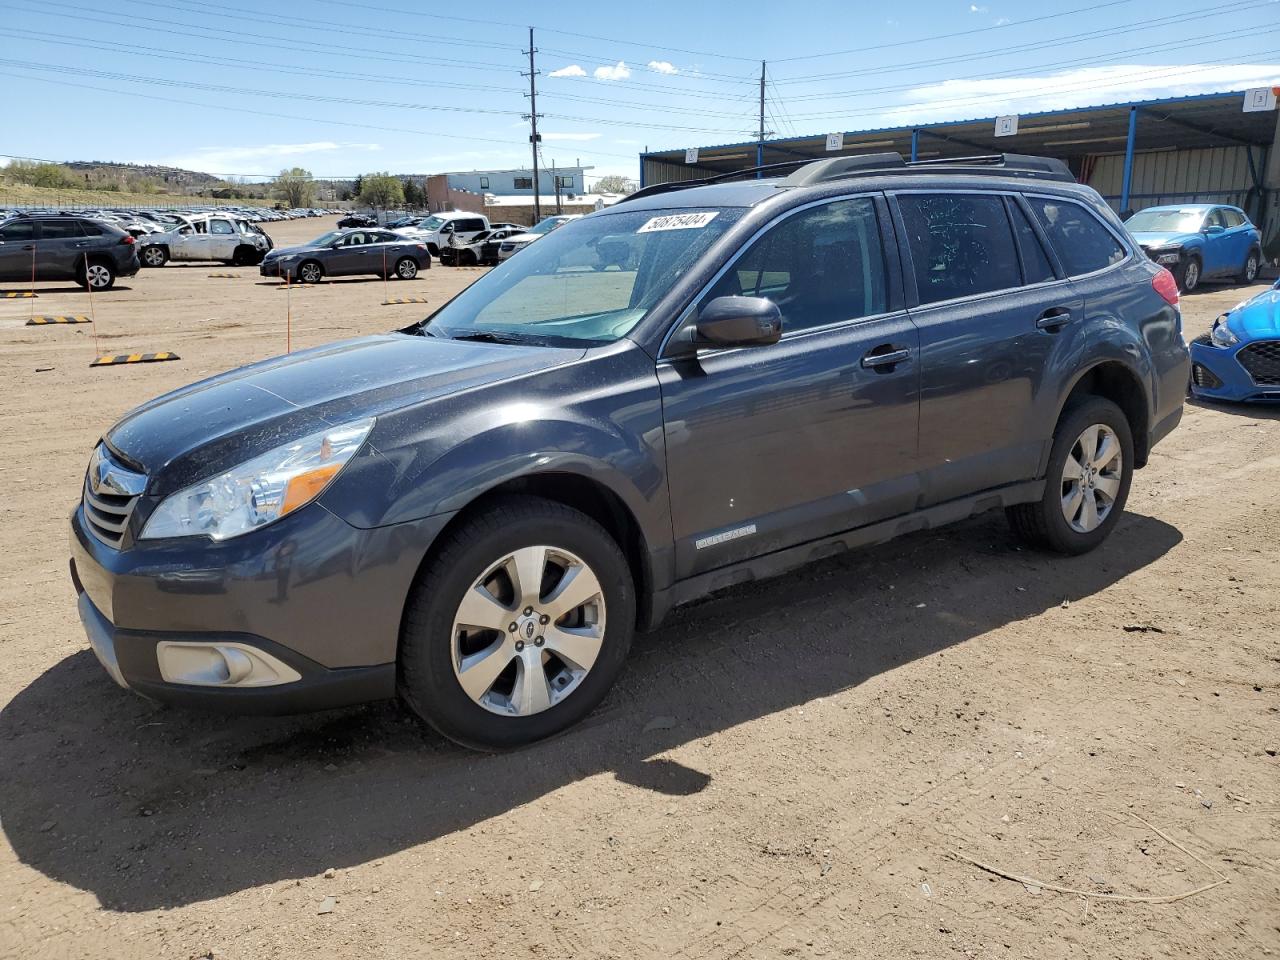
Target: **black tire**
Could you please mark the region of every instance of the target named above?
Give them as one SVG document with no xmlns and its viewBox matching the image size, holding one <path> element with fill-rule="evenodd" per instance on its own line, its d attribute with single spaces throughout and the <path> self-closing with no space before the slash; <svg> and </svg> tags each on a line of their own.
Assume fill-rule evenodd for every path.
<svg viewBox="0 0 1280 960">
<path fill-rule="evenodd" d="M 476 253 L 472 251 L 467 251 L 462 256 L 461 265 L 466 266 L 478 266 L 478 258 Z"/>
<path fill-rule="evenodd" d="M 325 274 L 323 265 L 317 261 L 313 260 L 307 260 L 298 266 L 295 273 L 296 282 L 317 284 L 322 280 Z"/>
<path fill-rule="evenodd" d="M 148 246 L 143 248 L 140 258 L 144 266 L 156 268 L 165 266 L 169 259 L 169 254 L 167 248 L 160 246 Z"/>
<path fill-rule="evenodd" d="M 1203 278 L 1201 260 L 1196 256 L 1192 255 L 1183 261 L 1175 272 L 1175 277 L 1179 291 L 1183 293 L 1190 293 L 1195 291 Z"/>
<path fill-rule="evenodd" d="M 531 496 L 510 496 L 497 501 L 449 533 L 427 566 L 421 571 L 408 600 L 401 635 L 398 665 L 398 689 L 404 702 L 444 736 L 471 748 L 491 750 L 517 747 L 551 736 L 580 721 L 600 703 L 621 671 L 634 633 L 636 603 L 631 574 L 623 553 L 605 529 L 583 513 L 562 504 Z M 568 696 L 541 712 L 526 716 L 499 715 L 479 704 L 464 690 L 454 671 L 454 616 L 464 595 L 487 570 L 512 551 L 537 544 L 569 551 L 581 559 L 598 578 L 605 604 L 605 633 L 595 662 Z"/>
<path fill-rule="evenodd" d="M 1125 414 L 1115 403 L 1104 398 L 1091 396 L 1072 403 L 1059 418 L 1046 474 L 1046 488 L 1040 501 L 1007 507 L 1006 515 L 1015 534 L 1030 545 L 1068 555 L 1078 555 L 1094 549 L 1104 541 L 1114 527 L 1123 511 L 1132 480 L 1134 465 L 1132 432 Z M 1078 439 L 1088 427 L 1099 424 L 1109 427 L 1119 441 L 1122 460 L 1118 492 L 1109 511 L 1096 528 L 1088 532 L 1077 531 L 1068 523 L 1063 507 L 1064 471 Z"/>
<path fill-rule="evenodd" d="M 112 288 L 116 279 L 116 272 L 114 267 L 109 261 L 103 259 L 87 260 L 80 268 L 76 282 L 87 290 L 104 291 Z"/>
<path fill-rule="evenodd" d="M 1250 249 L 1238 278 L 1242 284 L 1249 285 L 1255 282 L 1260 269 L 1261 261 L 1261 252 L 1257 247 Z"/>
<path fill-rule="evenodd" d="M 412 280 L 417 277 L 418 269 L 418 263 L 413 257 L 403 257 L 395 263 L 394 274 L 397 278 L 404 280 Z"/>
</svg>

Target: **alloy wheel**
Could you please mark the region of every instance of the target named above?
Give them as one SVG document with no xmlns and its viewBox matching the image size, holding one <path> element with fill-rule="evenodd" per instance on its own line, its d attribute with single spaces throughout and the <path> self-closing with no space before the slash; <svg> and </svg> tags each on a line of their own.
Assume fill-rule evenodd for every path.
<svg viewBox="0 0 1280 960">
<path fill-rule="evenodd" d="M 397 271 L 398 275 L 403 279 L 413 279 L 417 273 L 417 267 L 411 260 L 405 259 L 400 262 Z"/>
<path fill-rule="evenodd" d="M 111 279 L 111 274 L 109 269 L 99 264 L 92 264 L 87 269 L 86 274 L 89 285 L 96 289 L 103 289 L 110 285 Z"/>
<path fill-rule="evenodd" d="M 504 716 L 530 716 L 546 711 L 572 694 L 587 676 L 601 651 L 605 628 L 604 592 L 596 573 L 579 557 L 559 547 L 538 545 L 520 548 L 495 561 L 466 591 L 455 614 L 451 631 L 452 661 L 457 681 L 470 699 L 486 710 Z"/>
<path fill-rule="evenodd" d="M 165 261 L 164 252 L 158 248 L 152 247 L 145 250 L 144 258 L 147 265 L 157 267 L 163 265 Z"/>
<path fill-rule="evenodd" d="M 1187 263 L 1184 274 L 1184 287 L 1187 292 L 1194 290 L 1198 285 L 1200 273 L 1200 268 L 1198 262 L 1193 259 Z"/>
<path fill-rule="evenodd" d="M 1061 480 L 1062 512 L 1069 526 L 1077 533 L 1089 533 L 1098 528 L 1107 518 L 1113 508 L 1122 483 L 1123 471 L 1123 455 L 1120 441 L 1114 430 L 1105 424 L 1093 424 L 1085 429 L 1076 440 L 1065 462 Z"/>
<path fill-rule="evenodd" d="M 1253 283 L 1257 276 L 1259 268 L 1258 258 L 1255 254 L 1250 254 L 1245 266 L 1245 279 L 1246 283 Z"/>
<path fill-rule="evenodd" d="M 308 263 L 302 266 L 300 272 L 300 277 L 304 282 L 311 283 L 315 283 L 319 282 L 321 275 L 320 268 L 315 264 Z"/>
</svg>

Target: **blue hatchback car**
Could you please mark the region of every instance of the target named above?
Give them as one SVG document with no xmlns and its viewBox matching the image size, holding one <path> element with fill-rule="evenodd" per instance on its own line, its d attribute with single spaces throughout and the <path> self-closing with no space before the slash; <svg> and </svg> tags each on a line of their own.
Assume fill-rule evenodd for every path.
<svg viewBox="0 0 1280 960">
<path fill-rule="evenodd" d="M 1255 282 L 1261 263 L 1261 234 L 1242 210 L 1233 206 L 1209 204 L 1184 204 L 1152 207 L 1141 210 L 1126 221 L 1125 226 L 1150 258 L 1173 273 L 1182 292 L 1192 292 L 1204 279 L 1233 278 L 1245 283 Z"/>
<path fill-rule="evenodd" d="M 1217 320 L 1210 332 L 1195 339 L 1191 345 L 1192 369 L 1190 391 L 1193 396 L 1208 399 L 1232 401 L 1280 401 L 1280 280 L 1275 286 L 1232 309 Z"/>
</svg>

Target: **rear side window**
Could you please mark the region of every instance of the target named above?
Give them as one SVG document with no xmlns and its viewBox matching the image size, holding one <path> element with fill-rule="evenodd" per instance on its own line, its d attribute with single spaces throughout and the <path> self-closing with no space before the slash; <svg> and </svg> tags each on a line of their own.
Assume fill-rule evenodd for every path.
<svg viewBox="0 0 1280 960">
<path fill-rule="evenodd" d="M 46 220 L 41 222 L 41 238 L 48 240 L 55 239 L 82 238 L 83 234 L 78 221 L 69 219 L 63 220 Z"/>
<path fill-rule="evenodd" d="M 1054 199 L 1027 197 L 1028 201 L 1050 240 L 1069 276 L 1078 276 L 1098 271 L 1123 260 L 1125 256 L 1124 248 L 1094 215 L 1076 203 Z"/>
<path fill-rule="evenodd" d="M 1021 273 L 1013 235 L 1002 197 L 936 193 L 932 195 L 899 195 L 898 199 L 912 256 L 918 294 L 922 304 L 1020 287 Z"/>
<path fill-rule="evenodd" d="M 86 236 L 102 236 L 104 231 L 100 225 L 91 221 L 80 221 L 80 225 L 83 231 Z"/>
<path fill-rule="evenodd" d="M 210 223 L 210 233 L 217 235 L 231 235 L 235 232 L 233 227 L 230 222 L 222 220 L 212 220 Z"/>
<path fill-rule="evenodd" d="M 873 201 L 863 198 L 836 201 L 801 211 L 779 223 L 757 240 L 709 292 L 704 302 L 722 296 L 764 297 L 775 301 L 783 315 L 783 332 L 808 329 L 886 312 L 886 275 L 880 231 Z"/>
<path fill-rule="evenodd" d="M 1247 222 L 1246 218 L 1240 211 L 1227 208 L 1223 212 L 1228 227 L 1233 228 L 1243 226 Z"/>
<path fill-rule="evenodd" d="M 465 219 L 457 222 L 456 229 L 464 232 L 484 230 L 484 221 L 477 219 Z"/>
<path fill-rule="evenodd" d="M 1024 282 L 1028 284 L 1040 283 L 1055 279 L 1055 274 L 1039 238 L 1022 210 L 1015 202 L 1010 202 L 1010 209 L 1018 245 L 1022 258 Z"/>
</svg>

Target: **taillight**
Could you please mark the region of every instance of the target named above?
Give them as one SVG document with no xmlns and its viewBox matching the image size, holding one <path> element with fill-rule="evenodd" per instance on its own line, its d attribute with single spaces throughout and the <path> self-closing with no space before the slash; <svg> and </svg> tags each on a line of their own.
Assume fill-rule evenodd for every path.
<svg viewBox="0 0 1280 960">
<path fill-rule="evenodd" d="M 1171 306 L 1177 307 L 1179 303 L 1179 293 L 1177 283 L 1169 269 L 1162 268 L 1152 279 L 1152 285 L 1154 290 Z"/>
<path fill-rule="evenodd" d="M 126 245 L 130 245 L 136 243 L 135 238 L 131 235 L 127 234 L 121 238 L 119 242 Z"/>
</svg>

